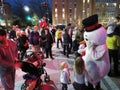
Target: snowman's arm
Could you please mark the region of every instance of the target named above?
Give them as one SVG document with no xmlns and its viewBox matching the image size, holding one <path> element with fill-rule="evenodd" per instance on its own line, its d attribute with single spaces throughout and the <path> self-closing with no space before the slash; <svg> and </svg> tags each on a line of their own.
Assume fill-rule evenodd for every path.
<svg viewBox="0 0 120 90">
<path fill-rule="evenodd" d="M 101 45 L 97 46 L 94 47 L 94 45 L 90 50 L 91 56 L 93 59 L 94 60 L 101 60 L 101 59 L 104 55 L 107 50 L 107 49 L 106 45 Z"/>
</svg>

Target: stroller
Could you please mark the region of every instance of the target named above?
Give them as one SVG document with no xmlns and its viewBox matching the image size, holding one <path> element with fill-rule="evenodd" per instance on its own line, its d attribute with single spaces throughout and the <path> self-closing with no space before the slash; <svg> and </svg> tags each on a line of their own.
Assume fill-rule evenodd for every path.
<svg viewBox="0 0 120 90">
<path fill-rule="evenodd" d="M 25 73 L 27 74 L 23 75 L 23 79 L 25 79 L 25 80 L 21 87 L 21 90 L 58 90 L 53 81 L 51 79 L 50 81 L 50 76 L 49 76 L 44 68 L 46 65 L 47 64 L 43 62 L 43 60 L 44 56 L 42 52 L 36 53 L 33 52 L 32 55 L 30 55 L 26 61 L 18 61 L 18 63 L 21 63 L 21 67 L 20 67 L 23 72 L 27 72 Z M 44 80 L 42 80 L 41 76 L 44 75 Z M 37 65 L 32 64 L 35 62 L 37 62 Z M 35 60 L 32 60 L 33 59 Z"/>
</svg>

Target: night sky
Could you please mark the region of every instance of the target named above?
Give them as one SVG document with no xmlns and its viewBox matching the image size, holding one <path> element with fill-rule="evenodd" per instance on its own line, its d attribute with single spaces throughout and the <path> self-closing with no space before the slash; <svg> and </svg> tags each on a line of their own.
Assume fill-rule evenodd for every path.
<svg viewBox="0 0 120 90">
<path fill-rule="evenodd" d="M 11 5 L 12 9 L 13 10 L 14 10 L 16 3 L 15 5 L 15 1 L 23 1 L 21 2 L 25 5 L 29 5 L 31 3 L 29 2 L 33 0 L 2 0 L 5 2 L 9 3 Z M 49 6 L 52 7 L 52 0 L 41 0 L 39 1 L 46 2 L 44 1 L 48 2 Z M 35 0 L 37 1 L 39 0 Z"/>
<path fill-rule="evenodd" d="M 49 10 L 50 13 L 52 10 L 52 0 L 2 0 L 6 3 L 9 3 L 11 6 L 12 11 L 11 9 L 12 13 L 14 14 L 12 15 L 21 16 L 20 14 L 24 12 L 24 8 L 23 7 L 27 5 L 31 10 L 31 11 L 35 12 L 38 16 L 40 18 L 43 16 L 47 9 L 48 11 L 48 9 L 43 8 L 42 5 L 43 2 L 47 2 L 48 4 Z"/>
<path fill-rule="evenodd" d="M 12 5 L 16 4 L 13 2 L 17 0 L 4 0 L 2 1 L 7 2 L 11 4 Z M 20 0 L 24 2 L 22 3 L 28 4 L 30 0 Z M 49 4 L 51 4 L 51 0 L 40 0 L 43 1 L 48 1 Z"/>
</svg>

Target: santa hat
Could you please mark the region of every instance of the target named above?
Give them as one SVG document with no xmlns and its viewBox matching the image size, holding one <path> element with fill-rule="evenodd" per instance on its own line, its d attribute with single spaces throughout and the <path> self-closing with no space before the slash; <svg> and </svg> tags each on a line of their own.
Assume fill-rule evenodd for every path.
<svg viewBox="0 0 120 90">
<path fill-rule="evenodd" d="M 82 22 L 82 23 L 86 31 L 88 32 L 96 30 L 101 27 L 101 24 L 98 23 L 98 16 L 99 15 L 95 14 L 87 18 L 85 18 Z"/>
</svg>

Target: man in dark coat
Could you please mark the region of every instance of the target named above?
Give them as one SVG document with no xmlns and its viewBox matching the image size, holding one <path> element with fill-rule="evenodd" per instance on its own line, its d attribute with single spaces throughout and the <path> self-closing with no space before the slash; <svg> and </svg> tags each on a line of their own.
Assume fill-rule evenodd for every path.
<svg viewBox="0 0 120 90">
<path fill-rule="evenodd" d="M 70 42 L 71 38 L 70 40 L 70 34 L 69 36 L 68 31 L 69 30 L 65 29 L 65 33 L 63 35 L 63 50 L 64 56 L 65 54 L 68 58 L 69 56 L 69 51 L 70 53 L 69 46 Z"/>
<path fill-rule="evenodd" d="M 48 58 L 50 54 L 50 57 L 52 59 L 54 59 L 52 56 L 52 49 L 53 39 L 51 34 L 50 33 L 48 28 L 46 28 L 45 31 L 46 38 L 45 41 L 45 48 L 46 54 L 46 58 Z"/>
</svg>

